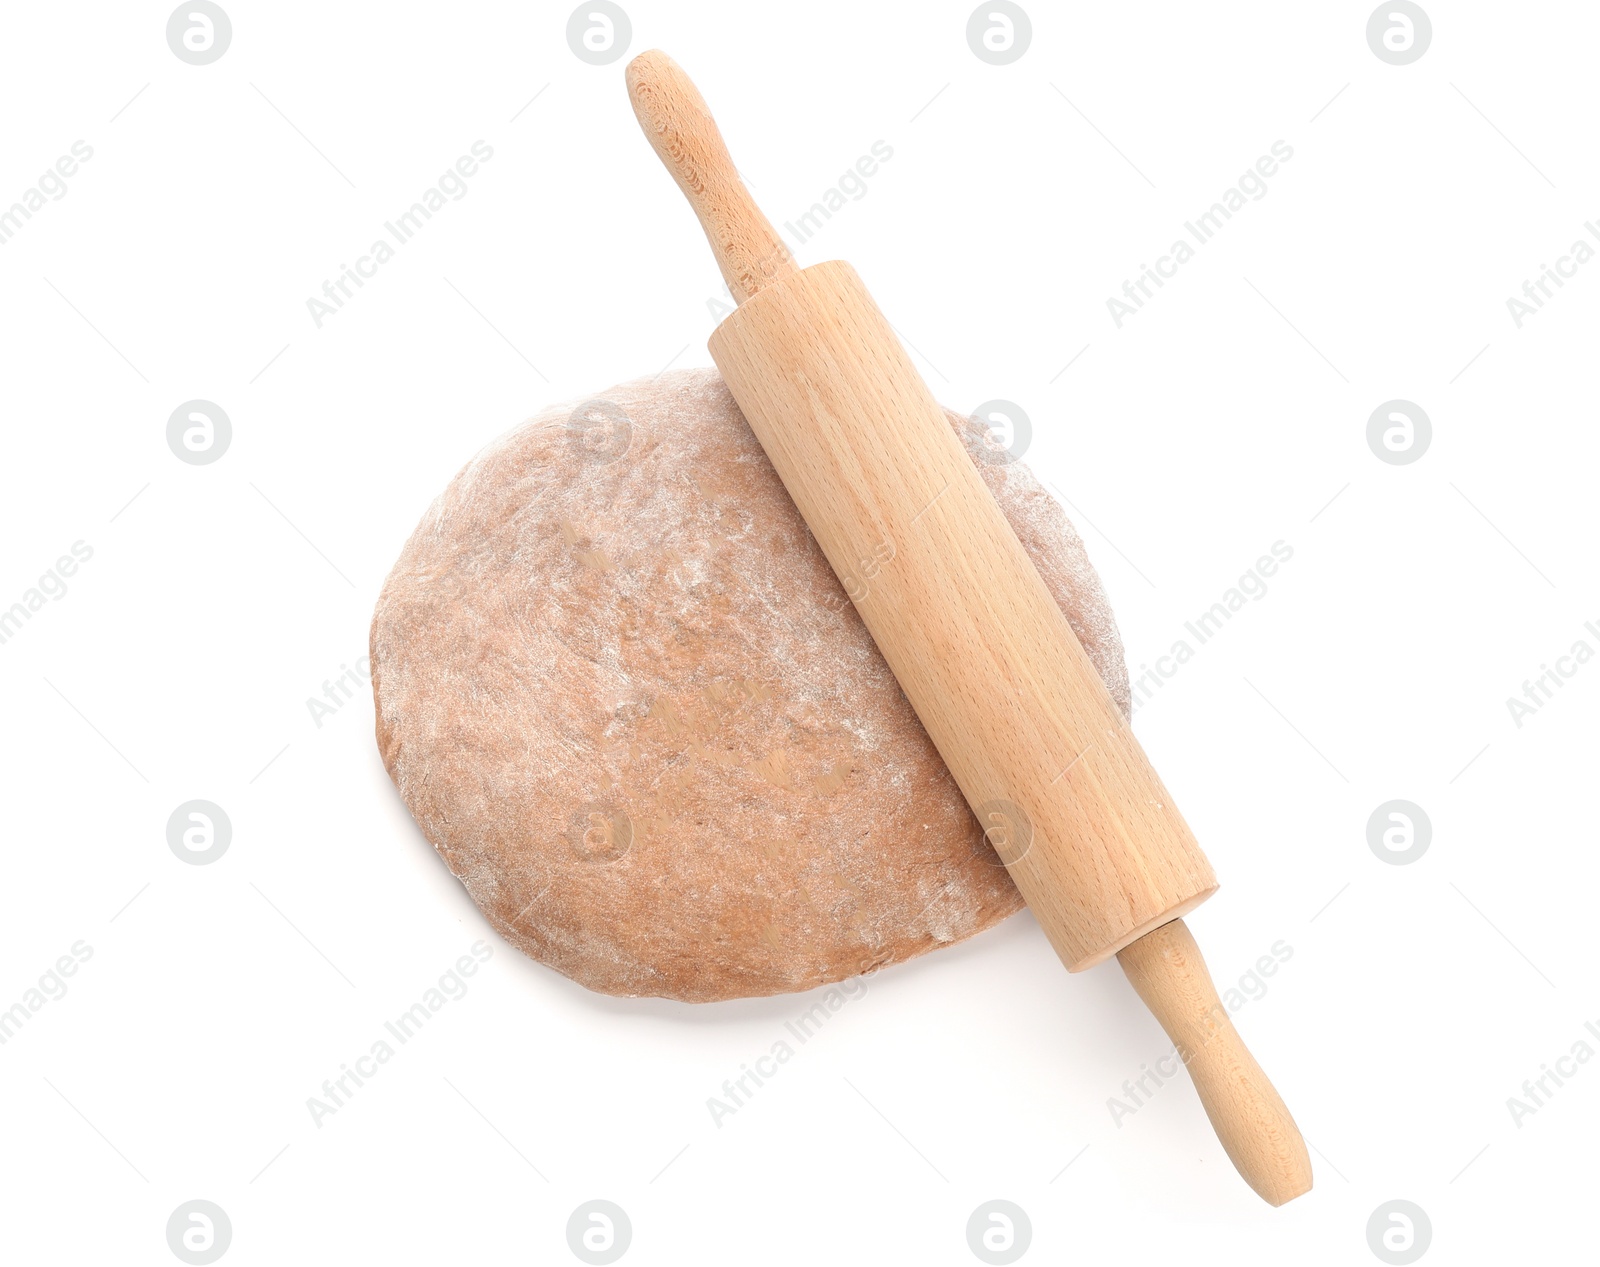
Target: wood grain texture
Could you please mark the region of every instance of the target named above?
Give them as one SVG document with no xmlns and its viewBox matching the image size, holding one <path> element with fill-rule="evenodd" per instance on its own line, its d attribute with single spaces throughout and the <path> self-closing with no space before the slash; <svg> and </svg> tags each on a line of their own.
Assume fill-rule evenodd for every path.
<svg viewBox="0 0 1600 1267">
<path fill-rule="evenodd" d="M 1287 1107 L 1238 1034 L 1216 990 L 1195 940 L 1181 919 L 1162 926 L 1123 949 L 1117 957 L 1130 981 L 1176 1046 L 1220 1141 L 1238 1171 L 1262 1198 L 1276 1207 L 1310 1190 L 1313 1182 L 1307 1147 Z"/>
<path fill-rule="evenodd" d="M 850 265 L 832 261 L 802 271 L 750 298 L 714 332 L 709 344 L 715 362 L 923 724 L 1064 962 L 1073 972 L 1097 964 L 1143 933 L 1192 908 L 1217 887 L 1211 868 L 1136 739 L 894 334 Z"/>
<path fill-rule="evenodd" d="M 652 52 L 629 64 L 628 81 L 640 122 L 697 211 L 740 306 L 713 334 L 709 348 L 726 382 L 935 745 L 1060 957 L 1075 972 L 1118 953 L 1136 987 L 1176 1040 L 1190 1049 L 1197 1088 L 1230 1157 L 1257 1192 L 1276 1205 L 1310 1188 L 1304 1143 L 1286 1109 L 1229 1024 L 1181 917 L 1216 889 L 1214 874 L 1166 790 L 954 437 L 900 342 L 849 265 L 836 261 L 795 272 L 780 241 L 785 267 L 770 273 L 752 266 L 772 228 L 750 202 L 697 92 L 670 59 Z"/>
<path fill-rule="evenodd" d="M 668 55 L 653 49 L 636 57 L 627 67 L 626 80 L 631 103 L 647 139 L 689 201 L 707 236 L 717 263 L 736 301 L 742 302 L 767 285 L 796 270 L 789 249 L 750 196 L 739 177 L 718 128 L 694 84 Z"/>
</svg>

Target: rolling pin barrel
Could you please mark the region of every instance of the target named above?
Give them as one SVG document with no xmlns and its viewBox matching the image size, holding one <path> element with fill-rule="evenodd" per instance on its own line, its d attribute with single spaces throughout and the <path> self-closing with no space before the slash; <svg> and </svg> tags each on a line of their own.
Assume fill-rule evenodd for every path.
<svg viewBox="0 0 1600 1267">
<path fill-rule="evenodd" d="M 792 274 L 746 299 L 713 333 L 709 347 L 718 368 L 933 741 L 1068 969 L 1081 971 L 1197 905 L 1217 887 L 1212 870 L 1067 622 L 894 333 L 850 265 L 831 261 Z"/>
<path fill-rule="evenodd" d="M 1275 1206 L 1310 1189 L 1312 1179 L 1305 1145 L 1287 1109 L 1234 1030 L 1181 916 L 1216 890 L 1212 869 L 1128 725 L 894 332 L 851 267 L 837 260 L 797 271 L 786 247 L 746 192 L 699 92 L 671 59 L 654 50 L 635 59 L 626 70 L 630 97 L 643 131 L 693 206 L 739 306 L 712 334 L 709 348 L 722 376 L 997 852 L 1068 970 L 1080 971 L 1114 955 L 1177 1047 L 1230 1158 L 1256 1191 Z"/>
</svg>

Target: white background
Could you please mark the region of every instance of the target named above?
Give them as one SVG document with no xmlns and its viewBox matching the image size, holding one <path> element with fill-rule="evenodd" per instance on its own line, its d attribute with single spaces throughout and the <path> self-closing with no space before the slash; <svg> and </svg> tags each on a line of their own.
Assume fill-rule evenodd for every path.
<svg viewBox="0 0 1600 1267">
<path fill-rule="evenodd" d="M 1367 4 L 1032 5 L 1032 46 L 1011 66 L 985 65 L 966 45 L 967 4 L 631 4 L 632 52 L 662 46 L 697 79 L 757 197 L 778 223 L 804 210 L 880 139 L 895 155 L 798 256 L 852 260 L 948 405 L 1014 399 L 1035 423 L 1029 462 L 1064 495 L 1107 585 L 1136 675 L 1278 539 L 1294 560 L 1138 714 L 1136 727 L 1224 881 L 1190 922 L 1221 985 L 1284 940 L 1294 955 L 1236 1020 L 1315 1148 L 1316 1190 L 1273 1211 L 1237 1179 L 1185 1081 L 1115 1126 L 1106 1101 L 1167 1043 L 1114 966 L 1069 977 L 1027 913 L 966 944 L 882 973 L 720 1130 L 705 1103 L 813 1000 L 794 996 L 702 1006 L 596 997 L 500 943 L 413 825 L 379 765 L 366 698 L 315 728 L 304 701 L 360 653 L 383 577 L 427 503 L 476 448 L 542 406 L 707 358 L 717 272 L 689 211 L 637 131 L 617 63 L 596 68 L 569 51 L 564 4 L 328 5 L 231 1 L 232 46 L 211 66 L 185 65 L 166 46 L 164 4 L 10 5 L 0 55 L 0 205 L 12 201 L 81 138 L 95 155 L 1 250 L 0 607 L 17 600 L 78 539 L 94 558 L 0 650 L 0 752 L 7 809 L 0 1007 L 10 1006 L 78 939 L 94 956 L 0 1051 L 2 1238 L 14 1263 L 168 1263 L 167 1215 L 193 1197 L 228 1211 L 232 1262 L 571 1262 L 564 1226 L 580 1201 L 615 1200 L 634 1226 L 626 1263 L 969 1263 L 967 1216 L 995 1196 L 1029 1212 L 1034 1262 L 1368 1263 L 1367 1218 L 1395 1197 L 1426 1210 L 1438 1263 L 1591 1256 L 1598 1061 L 1516 1126 L 1505 1101 L 1600 1021 L 1593 936 L 1596 663 L 1518 729 L 1505 703 L 1600 617 L 1593 558 L 1594 356 L 1600 262 L 1589 264 L 1519 331 L 1504 303 L 1600 216 L 1593 6 L 1431 5 L 1433 44 L 1412 66 L 1385 65 L 1366 45 Z M 319 1130 L 305 1103 L 480 937 L 495 950 L 470 990 Z M 345 309 L 316 329 L 304 303 L 480 138 L 495 157 Z M 1120 331 L 1104 302 L 1281 138 L 1294 159 Z M 220 403 L 235 431 L 220 462 L 186 466 L 166 446 L 167 415 L 194 397 Z M 167 815 L 193 797 L 225 808 L 234 840 L 217 864 L 187 866 L 166 847 Z M 1367 416 L 1393 397 L 1418 402 L 1435 430 L 1420 462 L 1388 466 L 1366 446 Z M 1367 816 L 1392 797 L 1424 807 L 1434 840 L 1418 863 L 1388 866 L 1367 847 Z"/>
</svg>

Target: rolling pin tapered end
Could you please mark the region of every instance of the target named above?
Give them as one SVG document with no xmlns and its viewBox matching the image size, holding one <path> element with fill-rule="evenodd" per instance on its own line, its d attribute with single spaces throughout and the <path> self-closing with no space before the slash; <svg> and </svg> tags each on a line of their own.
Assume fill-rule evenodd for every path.
<svg viewBox="0 0 1600 1267">
<path fill-rule="evenodd" d="M 1312 1189 L 1313 1179 L 1306 1143 L 1282 1099 L 1242 1041 L 1216 991 L 1198 947 L 1181 918 L 1159 927 L 1118 952 L 1118 959 L 1133 986 L 1175 1044 L 1222 1145 L 1242 1177 L 1266 1202 L 1278 1207 Z"/>
<path fill-rule="evenodd" d="M 747 192 L 709 109 L 693 82 L 667 53 L 650 49 L 629 61 L 624 74 L 630 101 L 641 129 L 695 211 L 735 301 L 741 303 L 764 287 L 796 270 L 791 251 Z"/>
</svg>

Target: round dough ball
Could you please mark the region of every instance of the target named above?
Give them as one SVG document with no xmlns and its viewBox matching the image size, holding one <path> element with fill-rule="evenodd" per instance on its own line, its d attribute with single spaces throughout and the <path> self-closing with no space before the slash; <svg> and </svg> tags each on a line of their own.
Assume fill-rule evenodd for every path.
<svg viewBox="0 0 1600 1267">
<path fill-rule="evenodd" d="M 549 410 L 482 449 L 436 500 L 402 551 L 377 604 L 370 637 L 378 742 L 387 769 L 416 821 L 499 933 L 519 949 L 597 992 L 704 1001 L 805 990 L 948 945 L 986 929 L 1022 907 L 1021 899 L 717 372 L 700 368 L 616 387 L 599 399 Z M 1124 713 L 1130 707 L 1127 676 L 1114 619 L 1077 535 L 1049 494 L 967 419 L 947 416 Z"/>
</svg>

